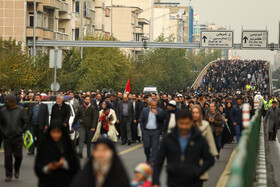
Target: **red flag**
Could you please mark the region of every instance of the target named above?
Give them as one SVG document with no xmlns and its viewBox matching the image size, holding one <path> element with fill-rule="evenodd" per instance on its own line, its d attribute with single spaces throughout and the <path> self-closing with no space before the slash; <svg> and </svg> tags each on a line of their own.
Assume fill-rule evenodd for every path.
<svg viewBox="0 0 280 187">
<path fill-rule="evenodd" d="M 128 79 L 128 80 L 125 91 L 127 94 L 127 92 L 130 93 L 131 92 L 130 79 Z"/>
</svg>

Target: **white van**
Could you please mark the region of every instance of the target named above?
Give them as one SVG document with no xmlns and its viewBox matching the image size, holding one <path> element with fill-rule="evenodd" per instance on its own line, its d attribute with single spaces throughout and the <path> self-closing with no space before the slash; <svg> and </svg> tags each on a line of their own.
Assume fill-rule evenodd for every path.
<svg viewBox="0 0 280 187">
<path fill-rule="evenodd" d="M 144 94 L 148 93 L 152 94 L 150 93 L 158 94 L 158 90 L 157 87 L 153 86 L 146 86 L 148 87 L 144 87 L 143 92 Z"/>
</svg>

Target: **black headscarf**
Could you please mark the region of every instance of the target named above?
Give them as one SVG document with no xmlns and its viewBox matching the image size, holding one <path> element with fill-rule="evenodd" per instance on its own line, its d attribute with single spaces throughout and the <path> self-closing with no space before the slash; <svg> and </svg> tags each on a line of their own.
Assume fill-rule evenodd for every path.
<svg viewBox="0 0 280 187">
<path fill-rule="evenodd" d="M 127 174 L 125 169 L 117 153 L 114 145 L 112 141 L 107 138 L 102 138 L 97 140 L 96 144 L 93 146 L 96 146 L 100 144 L 105 144 L 108 148 L 112 150 L 113 154 L 112 163 L 111 168 L 106 178 L 102 187 L 130 187 L 130 181 Z M 85 167 L 75 178 L 73 183 L 70 187 L 87 187 L 89 186 L 94 187 L 96 186 L 96 182 L 95 171 L 94 172 L 92 161 L 93 163 L 93 158 L 91 158 L 88 162 Z"/>
<path fill-rule="evenodd" d="M 38 154 L 36 155 L 35 166 L 35 172 L 39 179 L 39 187 L 42 186 L 65 186 L 65 187 L 69 186 L 72 179 L 79 169 L 79 160 L 72 142 L 61 121 L 59 120 L 53 120 L 44 138 L 38 148 Z M 64 156 L 69 165 L 69 171 L 61 168 L 57 170 L 51 172 L 51 174 L 47 174 L 43 173 L 43 169 L 48 163 L 53 162 L 58 162 Z M 62 136 L 59 142 L 54 142 L 50 134 L 53 129 L 57 129 L 62 132 Z"/>
</svg>

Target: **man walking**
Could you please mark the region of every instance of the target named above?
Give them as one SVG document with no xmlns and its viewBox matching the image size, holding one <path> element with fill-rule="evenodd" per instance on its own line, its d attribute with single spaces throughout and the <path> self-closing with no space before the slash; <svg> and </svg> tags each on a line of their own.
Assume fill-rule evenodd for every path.
<svg viewBox="0 0 280 187">
<path fill-rule="evenodd" d="M 51 115 L 51 121 L 54 120 L 60 120 L 62 122 L 64 127 L 65 127 L 67 132 L 69 132 L 69 126 L 70 110 L 71 110 L 70 106 L 65 103 L 63 95 L 59 94 L 56 99 L 56 104 L 53 105 Z"/>
<path fill-rule="evenodd" d="M 28 155 L 34 155 L 35 145 L 38 147 L 44 135 L 44 130 L 47 130 L 49 126 L 49 115 L 48 106 L 45 104 L 41 103 L 41 96 L 40 94 L 36 94 L 35 97 L 35 103 L 30 103 L 29 107 L 27 112 L 29 120 L 29 125 L 28 129 L 29 129 L 33 137 L 33 139 L 36 139 L 35 143 L 33 143 L 33 144 L 29 149 Z"/>
<path fill-rule="evenodd" d="M 75 95 L 73 91 L 72 90 L 69 94 L 70 98 L 71 97 L 70 101 L 69 101 L 72 106 L 73 106 L 75 112 L 76 114 L 79 106 L 79 102 L 78 99 L 75 98 Z"/>
<path fill-rule="evenodd" d="M 277 108 L 277 102 L 275 101 L 272 102 L 272 107 L 269 107 L 269 108 L 266 115 L 264 119 L 265 124 L 267 124 L 267 120 L 269 120 L 268 133 L 269 131 L 269 141 L 275 141 L 279 123 L 280 110 L 278 106 Z"/>
<path fill-rule="evenodd" d="M 237 142 L 239 142 L 240 136 L 241 136 L 241 132 L 243 128 L 242 121 L 242 98 L 240 97 L 238 97 L 236 101 L 237 104 L 233 106 L 230 114 L 231 119 L 234 126 L 235 127 L 236 137 Z"/>
<path fill-rule="evenodd" d="M 20 168 L 22 160 L 22 148 L 23 144 L 22 135 L 26 129 L 28 124 L 28 117 L 26 113 L 24 108 L 17 106 L 16 96 L 10 93 L 6 98 L 6 106 L 1 110 L 0 117 L 0 130 L 2 134 L 4 141 L 5 166 L 6 173 L 6 177 L 5 181 L 10 182 L 12 178 L 13 174 L 13 167 L 15 172 L 14 175 L 17 180 L 20 174 Z M 13 156 L 15 161 L 13 166 Z"/>
<path fill-rule="evenodd" d="M 157 106 L 157 101 L 150 98 L 149 99 L 149 107 L 145 108 L 142 113 L 140 119 L 140 123 L 143 136 L 144 146 L 144 150 L 146 157 L 147 163 L 153 165 L 155 161 L 157 152 L 158 152 L 159 139 L 161 130 L 162 129 L 161 125 L 163 120 L 164 120 L 164 113 L 162 109 L 158 107 Z"/>
<path fill-rule="evenodd" d="M 135 117 L 134 115 L 134 120 L 133 120 L 131 129 L 132 137 L 132 142 L 135 143 L 136 143 L 136 140 L 139 140 L 137 132 L 137 125 L 138 127 L 137 117 L 138 113 L 137 108 L 137 99 L 136 94 L 132 94 L 132 100 L 133 110 Z"/>
<path fill-rule="evenodd" d="M 220 112 L 216 110 L 216 106 L 215 102 L 211 102 L 213 103 L 210 103 L 210 109 L 207 113 L 205 117 L 205 118 L 209 123 L 211 127 L 213 132 L 214 138 L 218 153 L 220 152 L 222 140 L 221 135 L 223 131 L 223 120 L 222 116 Z M 217 157 L 219 160 L 219 155 Z"/>
<path fill-rule="evenodd" d="M 93 132 L 95 131 L 97 124 L 98 117 L 97 114 L 97 110 L 95 106 L 91 105 L 90 101 L 92 100 L 88 94 L 84 99 L 84 104 L 78 107 L 77 113 L 73 122 L 72 127 L 79 119 L 79 151 L 78 155 L 81 159 L 83 156 L 83 149 L 84 141 L 87 145 L 87 156 L 89 159 L 91 152 L 91 140 L 93 136 Z"/>
<path fill-rule="evenodd" d="M 128 98 L 127 94 L 124 94 L 123 96 L 123 100 L 119 102 L 117 110 L 117 123 L 120 123 L 121 135 L 122 141 L 122 145 L 125 145 L 127 142 L 129 146 L 132 142 L 131 128 L 131 124 L 133 121 L 135 117 L 134 114 L 133 106 L 132 102 L 128 100 Z"/>
<path fill-rule="evenodd" d="M 166 157 L 167 159 L 167 170 L 168 180 L 167 182 L 169 187 L 181 187 L 186 186 L 191 187 L 193 186 L 198 187 L 202 186 L 202 180 L 199 179 L 201 175 L 209 169 L 214 163 L 214 159 L 209 150 L 208 144 L 200 132 L 194 125 L 191 112 L 186 110 L 178 111 L 177 118 L 177 124 L 175 128 L 164 139 L 160 146 L 157 158 L 155 162 L 153 174 L 153 187 L 159 187 L 160 183 L 159 182 L 160 174 Z M 203 159 L 203 163 L 201 165 L 200 160 Z"/>
</svg>

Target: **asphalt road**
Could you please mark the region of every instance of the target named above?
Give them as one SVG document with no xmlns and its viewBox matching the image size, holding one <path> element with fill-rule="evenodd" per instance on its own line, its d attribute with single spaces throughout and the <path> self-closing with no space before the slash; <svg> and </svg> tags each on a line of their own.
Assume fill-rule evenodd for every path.
<svg viewBox="0 0 280 187">
<path fill-rule="evenodd" d="M 4 153 L 0 151 L 0 187 L 37 187 L 37 179 L 34 172 L 33 168 L 34 164 L 34 156 L 26 156 L 26 150 L 24 150 L 24 156 L 20 174 L 22 174 L 18 180 L 12 179 L 12 182 L 8 183 L 4 182 L 5 177 L 4 164 Z M 133 178 L 134 172 L 133 172 L 136 165 L 141 162 L 145 162 L 145 158 L 143 148 L 141 144 L 134 144 L 130 146 L 122 146 L 117 144 L 117 149 L 131 179 Z M 221 156 L 219 160 L 216 160 L 214 167 L 210 169 L 209 173 L 210 179 L 203 186 L 210 187 L 214 187 L 217 183 L 225 168 L 227 164 L 231 154 L 236 145 L 237 144 L 228 144 L 222 149 L 220 154 Z M 161 187 L 166 187 L 166 174 L 164 170 L 161 174 Z M 82 167 L 86 163 L 87 159 L 83 158 L 81 162 Z M 85 147 L 84 150 L 85 152 Z"/>
</svg>

